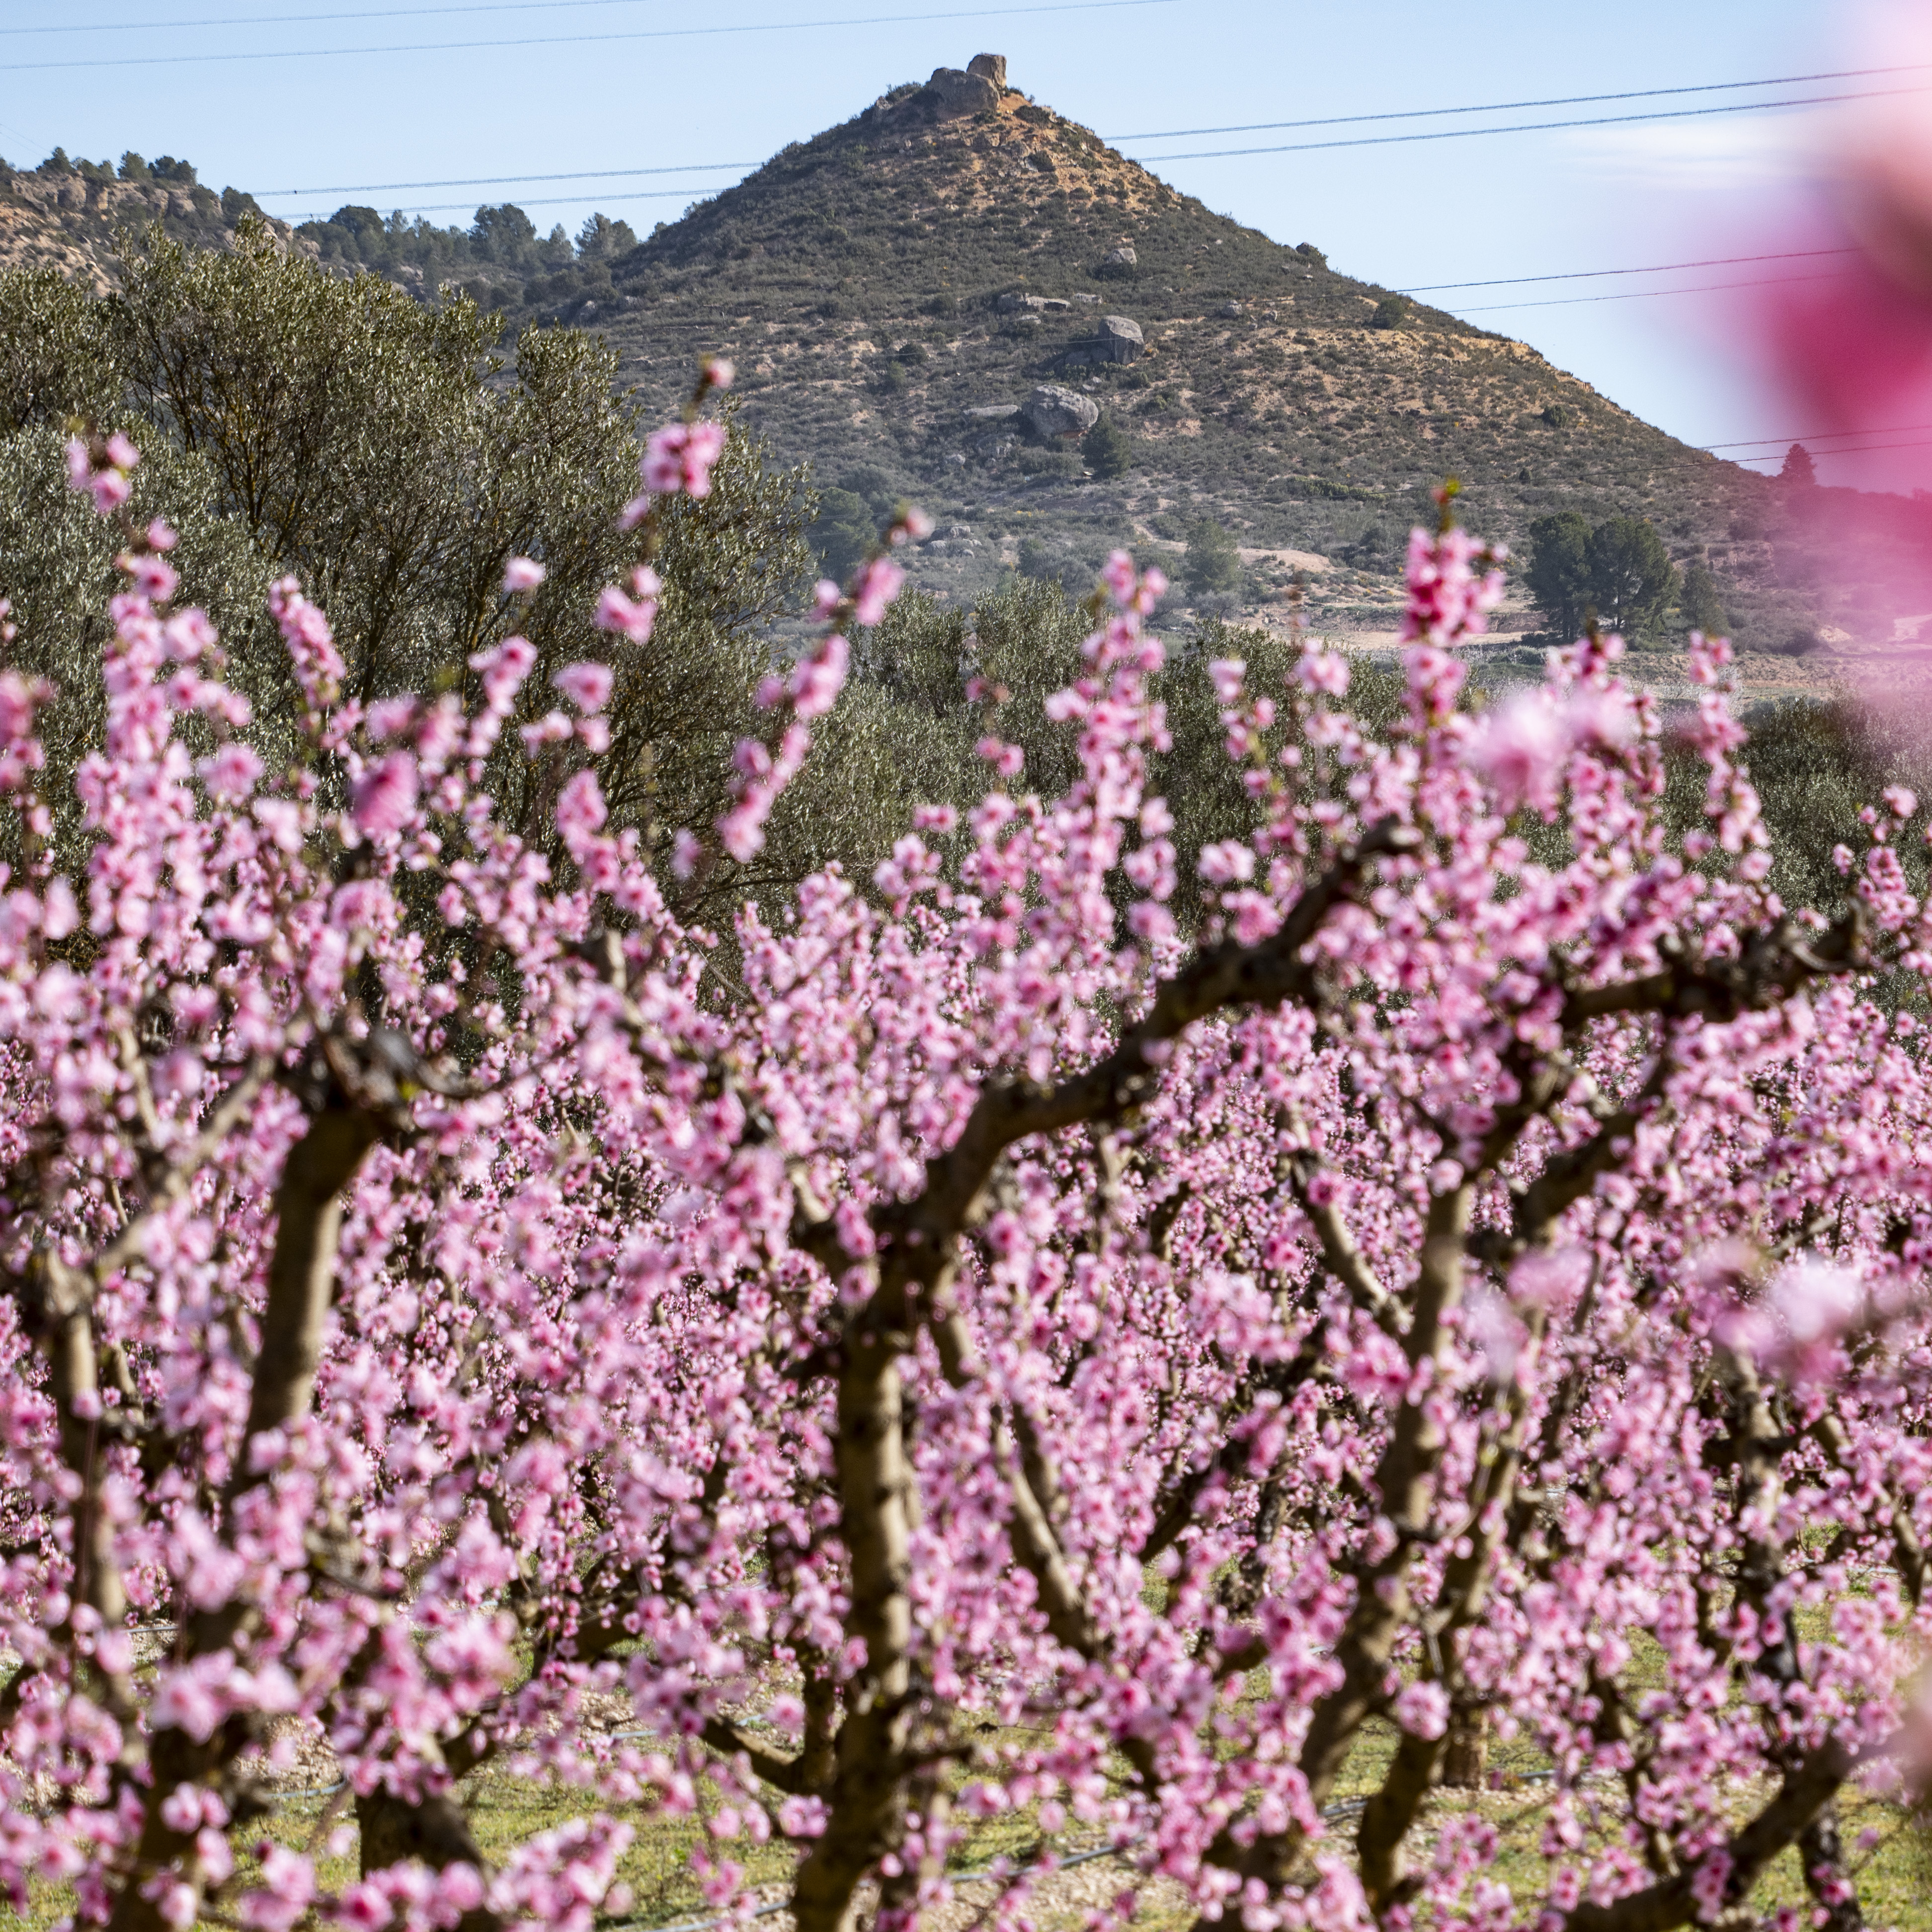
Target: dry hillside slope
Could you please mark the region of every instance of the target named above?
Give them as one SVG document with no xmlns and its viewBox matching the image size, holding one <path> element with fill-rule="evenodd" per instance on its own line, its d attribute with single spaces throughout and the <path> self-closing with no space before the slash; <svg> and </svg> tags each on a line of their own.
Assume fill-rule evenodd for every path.
<svg viewBox="0 0 1932 1932">
<path fill-rule="evenodd" d="M 904 86 L 660 230 L 611 268 L 611 287 L 547 312 L 609 333 L 651 410 L 670 406 L 700 349 L 735 356 L 750 412 L 782 452 L 878 503 L 898 489 L 938 505 L 944 527 L 922 562 L 927 584 L 963 595 L 1015 562 L 1078 580 L 1120 533 L 1172 548 L 1204 515 L 1234 532 L 1248 567 L 1236 604 L 1264 614 L 1294 593 L 1328 626 L 1373 631 L 1387 626 L 1402 538 L 1440 478 L 1460 478 L 1471 524 L 1520 545 L 1532 520 L 1556 508 L 1649 518 L 1679 562 L 1707 562 L 1741 638 L 1779 650 L 1798 632 L 1882 645 L 1932 604 L 1926 508 L 1826 489 L 1797 492 L 1676 442 L 1520 344 L 1334 271 L 1314 245 L 1286 246 L 1207 208 L 1010 85 L 996 57 L 981 58 L 982 75 L 941 69 L 926 86 Z M 1090 476 L 1072 412 L 1030 423 L 1024 407 L 1042 385 L 1070 391 L 1129 436 L 1132 466 L 1112 481 Z"/>
</svg>

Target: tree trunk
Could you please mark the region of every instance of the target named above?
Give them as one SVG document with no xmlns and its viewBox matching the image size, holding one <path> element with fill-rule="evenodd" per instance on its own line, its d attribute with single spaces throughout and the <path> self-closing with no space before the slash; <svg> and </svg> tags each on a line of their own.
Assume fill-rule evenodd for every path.
<svg viewBox="0 0 1932 1932">
<path fill-rule="evenodd" d="M 1482 1707 L 1458 1704 L 1453 1707 L 1446 1738 L 1441 1783 L 1444 1787 L 1459 1790 L 1482 1790 L 1486 1780 L 1490 1732 L 1486 1712 Z"/>
</svg>

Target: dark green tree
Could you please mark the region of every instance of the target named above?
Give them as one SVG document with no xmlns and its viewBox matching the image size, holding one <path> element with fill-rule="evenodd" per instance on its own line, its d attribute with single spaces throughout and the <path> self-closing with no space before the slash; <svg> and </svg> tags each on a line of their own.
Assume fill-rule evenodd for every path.
<svg viewBox="0 0 1932 1932">
<path fill-rule="evenodd" d="M 1376 307 L 1370 320 L 1370 328 L 1380 330 L 1396 330 L 1408 326 L 1413 317 L 1414 304 L 1408 297 L 1396 293 L 1382 298 Z"/>
<path fill-rule="evenodd" d="M 476 250 L 482 259 L 512 266 L 533 256 L 537 237 L 534 225 L 526 214 L 514 204 L 507 203 L 496 206 L 478 206 L 470 232 Z"/>
<path fill-rule="evenodd" d="M 1194 523 L 1189 530 L 1186 549 L 1182 567 L 1183 581 L 1189 592 L 1197 597 L 1231 593 L 1239 587 L 1241 569 L 1238 549 L 1232 536 L 1215 520 L 1204 518 Z"/>
<path fill-rule="evenodd" d="M 1586 547 L 1588 596 L 1602 626 L 1634 641 L 1646 635 L 1660 618 L 1677 589 L 1677 576 L 1663 540 L 1647 519 L 1618 514 L 1606 519 L 1592 530 Z"/>
<path fill-rule="evenodd" d="M 1802 486 L 1814 485 L 1816 481 L 1816 466 L 1814 458 L 1802 442 L 1794 442 L 1786 454 L 1779 473 L 1780 481 Z"/>
<path fill-rule="evenodd" d="M 1538 519 L 1531 524 L 1529 553 L 1523 580 L 1548 629 L 1568 640 L 1580 633 L 1592 601 L 1588 554 L 1592 530 L 1587 520 L 1579 512 L 1564 510 Z"/>
<path fill-rule="evenodd" d="M 1097 480 L 1112 481 L 1126 474 L 1132 464 L 1132 446 L 1130 438 L 1105 414 L 1100 416 L 1082 441 L 1080 453 Z"/>
<path fill-rule="evenodd" d="M 1678 604 L 1686 627 L 1712 638 L 1726 634 L 1730 626 L 1715 576 L 1702 562 L 1693 562 L 1684 572 Z"/>
<path fill-rule="evenodd" d="M 593 213 L 586 219 L 577 238 L 577 253 L 581 259 L 612 262 L 637 247 L 637 237 L 628 223 L 613 220 L 601 213 Z"/>
<path fill-rule="evenodd" d="M 820 493 L 817 516 L 811 526 L 808 538 L 824 575 L 842 583 L 860 562 L 878 537 L 878 524 L 865 498 L 848 488 L 833 488 Z"/>
</svg>

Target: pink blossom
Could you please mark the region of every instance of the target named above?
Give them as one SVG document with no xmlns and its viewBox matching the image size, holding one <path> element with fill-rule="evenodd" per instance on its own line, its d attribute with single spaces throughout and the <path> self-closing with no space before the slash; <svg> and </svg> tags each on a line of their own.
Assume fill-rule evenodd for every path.
<svg viewBox="0 0 1932 1932">
<path fill-rule="evenodd" d="M 854 622 L 862 626 L 874 626 L 881 620 L 886 608 L 897 596 L 905 580 L 904 570 L 886 558 L 878 556 L 863 564 L 854 580 Z"/>
<path fill-rule="evenodd" d="M 1442 1684 L 1432 1681 L 1417 1680 L 1406 1685 L 1395 1700 L 1393 1715 L 1401 1730 L 1429 1741 L 1440 1738 L 1447 1730 L 1450 1714 L 1450 1699 Z"/>
<path fill-rule="evenodd" d="M 607 586 L 601 595 L 595 620 L 600 628 L 620 633 L 638 645 L 648 642 L 655 624 L 662 586 L 656 574 L 647 566 L 641 566 L 633 573 L 632 586 L 635 600 L 614 586 Z"/>
<path fill-rule="evenodd" d="M 608 810 L 595 774 L 586 770 L 575 773 L 565 784 L 559 796 L 556 815 L 558 828 L 573 852 L 586 836 L 600 831 L 607 820 Z"/>
<path fill-rule="evenodd" d="M 514 556 L 508 560 L 503 572 L 502 588 L 506 595 L 533 592 L 544 580 L 547 572 L 544 566 L 527 556 Z"/>
<path fill-rule="evenodd" d="M 1230 840 L 1204 848 L 1200 853 L 1197 868 L 1201 877 L 1211 884 L 1223 885 L 1251 878 L 1254 874 L 1255 854 L 1252 848 L 1240 842 Z"/>
<path fill-rule="evenodd" d="M 261 760 L 252 748 L 238 742 L 230 742 L 211 757 L 201 761 L 197 770 L 204 784 L 212 796 L 230 802 L 244 800 L 251 794 L 263 770 Z"/>
<path fill-rule="evenodd" d="M 1306 689 L 1337 698 L 1345 695 L 1349 686 L 1351 672 L 1347 659 L 1337 652 L 1324 649 L 1305 652 L 1296 667 L 1296 676 Z"/>
<path fill-rule="evenodd" d="M 1484 717 L 1469 743 L 1467 762 L 1487 782 L 1505 812 L 1525 803 L 1546 815 L 1555 811 L 1564 762 L 1570 749 L 1568 733 L 1547 694 L 1539 690 L 1510 698 Z"/>
<path fill-rule="evenodd" d="M 357 826 L 368 836 L 377 838 L 392 836 L 402 830 L 412 819 L 417 808 L 419 787 L 416 762 L 409 753 L 400 751 L 391 753 L 368 769 L 354 785 L 352 810 Z"/>
<path fill-rule="evenodd" d="M 706 420 L 686 424 L 674 424 L 653 432 L 648 440 L 640 471 L 647 492 L 661 495 L 683 493 L 698 499 L 707 496 L 711 489 L 710 472 L 723 452 L 726 438 L 723 426 L 716 422 Z"/>
<path fill-rule="evenodd" d="M 608 666 L 593 662 L 579 662 L 568 665 L 555 674 L 551 682 L 584 713 L 600 712 L 608 700 L 614 676 Z"/>
</svg>

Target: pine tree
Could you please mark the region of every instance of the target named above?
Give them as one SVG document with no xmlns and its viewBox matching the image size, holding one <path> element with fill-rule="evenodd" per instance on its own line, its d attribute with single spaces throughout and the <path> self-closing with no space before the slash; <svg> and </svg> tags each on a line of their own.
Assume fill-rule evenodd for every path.
<svg viewBox="0 0 1932 1932">
<path fill-rule="evenodd" d="M 1105 415 L 1101 416 L 1084 438 L 1081 447 L 1082 457 L 1097 480 L 1113 480 L 1126 474 L 1132 464 L 1132 448 L 1130 439 Z"/>
</svg>

